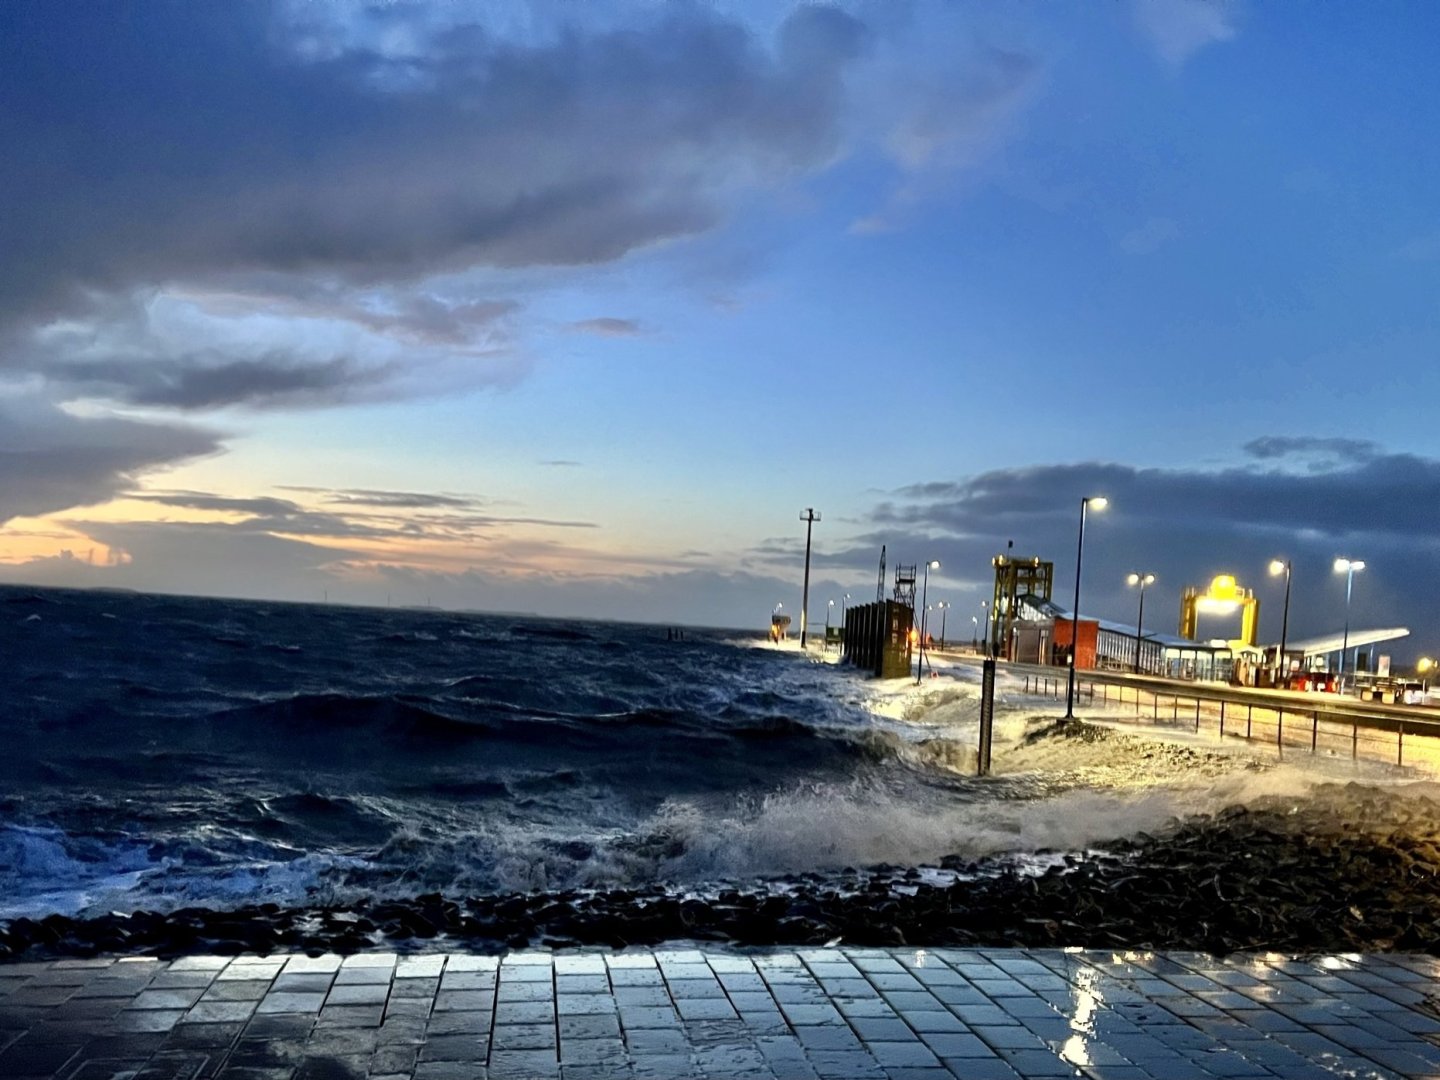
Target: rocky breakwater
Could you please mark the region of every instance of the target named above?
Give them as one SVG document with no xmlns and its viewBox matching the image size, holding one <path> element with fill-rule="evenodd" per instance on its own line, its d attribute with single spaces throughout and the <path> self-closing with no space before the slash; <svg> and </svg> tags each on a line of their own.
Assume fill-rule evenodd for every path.
<svg viewBox="0 0 1440 1080">
<path fill-rule="evenodd" d="M 931 869 L 876 867 L 683 892 L 665 887 L 468 897 L 422 896 L 413 899 L 291 909 L 260 905 L 224 911 L 200 909 L 74 919 L 58 916 L 0 924 L 0 958 L 106 953 L 176 955 L 185 953 L 454 948 L 494 951 L 524 946 L 651 945 L 673 941 L 702 941 L 747 946 L 819 944 L 1147 947 L 1217 952 L 1257 948 L 1289 952 L 1400 950 L 1440 954 L 1440 802 L 1419 790 L 1340 784 L 1317 787 L 1303 796 L 1275 797 L 1173 822 L 1163 830 L 1111 842 L 1100 851 L 1056 854 L 1045 869 L 1004 856 L 978 861 L 950 859 Z"/>
</svg>

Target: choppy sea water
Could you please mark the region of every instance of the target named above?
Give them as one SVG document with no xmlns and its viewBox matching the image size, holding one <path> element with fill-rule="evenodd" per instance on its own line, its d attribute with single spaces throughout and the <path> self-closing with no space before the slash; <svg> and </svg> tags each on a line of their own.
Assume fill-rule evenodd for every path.
<svg viewBox="0 0 1440 1080">
<path fill-rule="evenodd" d="M 1246 760 L 1107 762 L 1072 746 L 1012 745 L 1000 778 L 971 778 L 977 691 L 962 677 L 929 680 L 918 692 L 906 682 L 881 683 L 739 634 L 694 630 L 669 641 L 665 628 L 472 614 L 0 588 L 0 747 L 0 918 L 255 903 L 343 902 L 347 897 L 485 893 L 662 882 L 683 886 L 883 863 L 918 865 L 949 855 L 1073 848 L 1155 825 L 1170 815 L 1276 787 Z M 1014 724 L 1054 706 L 1006 695 L 1001 719 Z"/>
</svg>

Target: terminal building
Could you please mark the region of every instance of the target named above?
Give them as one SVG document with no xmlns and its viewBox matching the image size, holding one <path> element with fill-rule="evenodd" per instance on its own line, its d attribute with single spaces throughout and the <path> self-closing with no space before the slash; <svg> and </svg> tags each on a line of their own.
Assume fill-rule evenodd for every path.
<svg viewBox="0 0 1440 1080">
<path fill-rule="evenodd" d="M 1182 593 L 1178 634 L 1166 634 L 1119 622 L 1075 614 L 1053 602 L 1054 563 L 1008 554 L 994 558 L 995 588 L 988 606 L 987 653 L 1021 663 L 1068 666 L 1073 649 L 1076 669 L 1124 671 L 1176 679 L 1275 686 L 1277 671 L 1288 687 L 1301 690 L 1330 688 L 1344 650 L 1344 672 L 1368 674 L 1373 679 L 1388 676 L 1388 657 L 1377 654 L 1374 646 L 1409 635 L 1406 628 L 1358 630 L 1287 643 L 1281 659 L 1279 643 L 1266 646 L 1258 642 L 1258 599 L 1229 575 L 1216 576 L 1205 589 L 1189 586 Z M 1201 613 L 1226 615 L 1240 612 L 1239 638 L 1197 640 Z"/>
<path fill-rule="evenodd" d="M 1185 638 L 1146 631 L 1137 637 L 1136 627 L 1082 615 L 1078 621 L 1073 619 L 1072 613 L 1047 600 L 1025 595 L 1019 599 L 1007 656 L 1014 662 L 1068 666 L 1073 636 L 1078 642 L 1075 654 L 1076 669 L 1126 671 L 1183 679 L 1230 681 L 1234 674 L 1236 653 L 1229 643 L 1192 641 Z"/>
</svg>

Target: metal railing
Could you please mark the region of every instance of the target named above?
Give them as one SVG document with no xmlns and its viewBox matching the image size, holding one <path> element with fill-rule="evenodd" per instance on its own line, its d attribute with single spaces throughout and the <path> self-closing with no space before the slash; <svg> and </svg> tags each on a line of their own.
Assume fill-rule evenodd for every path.
<svg viewBox="0 0 1440 1080">
<path fill-rule="evenodd" d="M 1440 720 L 1396 714 L 1395 710 L 1368 710 L 1359 702 L 1280 701 L 1271 696 L 1256 700 L 1241 690 L 1215 688 L 1186 691 L 1081 678 L 1077 683 L 1077 698 L 1112 709 L 1109 717 L 1200 734 L 1213 730 L 1218 741 L 1230 738 L 1271 745 L 1282 758 L 1286 750 L 1387 762 L 1400 766 L 1421 763 L 1440 768 Z M 1022 678 L 1026 695 L 1065 698 L 1066 677 L 1017 672 Z"/>
</svg>

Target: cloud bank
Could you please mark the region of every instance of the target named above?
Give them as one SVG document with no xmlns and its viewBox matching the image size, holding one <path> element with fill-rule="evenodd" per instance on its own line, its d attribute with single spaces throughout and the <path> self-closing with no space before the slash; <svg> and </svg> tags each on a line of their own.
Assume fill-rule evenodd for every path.
<svg viewBox="0 0 1440 1080">
<path fill-rule="evenodd" d="M 1416 641 L 1401 651 L 1433 649 L 1439 631 L 1440 581 L 1420 570 L 1434 562 L 1435 536 L 1440 533 L 1440 460 L 1390 452 L 1364 440 L 1280 435 L 1256 438 L 1242 448 L 1248 460 L 1224 469 L 1178 469 L 1091 462 L 996 470 L 954 481 L 929 482 L 900 488 L 875 504 L 860 542 L 833 557 L 828 569 L 872 576 L 879 543 L 890 542 L 892 562 L 940 558 L 946 567 L 945 579 L 980 599 L 988 595 L 989 561 L 1013 539 L 1016 552 L 1056 562 L 1058 597 L 1069 606 L 1081 497 L 1105 494 L 1111 506 L 1091 516 L 1087 528 L 1083 606 L 1088 613 L 1133 622 L 1135 597 L 1122 583 L 1129 571 L 1156 572 L 1160 582 L 1151 593 L 1156 627 L 1174 633 L 1180 590 L 1230 572 L 1262 599 L 1262 631 L 1278 641 L 1281 593 L 1265 576 L 1271 558 L 1290 557 L 1296 566 L 1291 625 L 1299 635 L 1338 632 L 1343 621 L 1343 580 L 1332 573 L 1332 560 L 1343 555 L 1366 560 L 1365 580 L 1356 580 L 1352 624 L 1409 625 L 1417 630 Z"/>
</svg>

